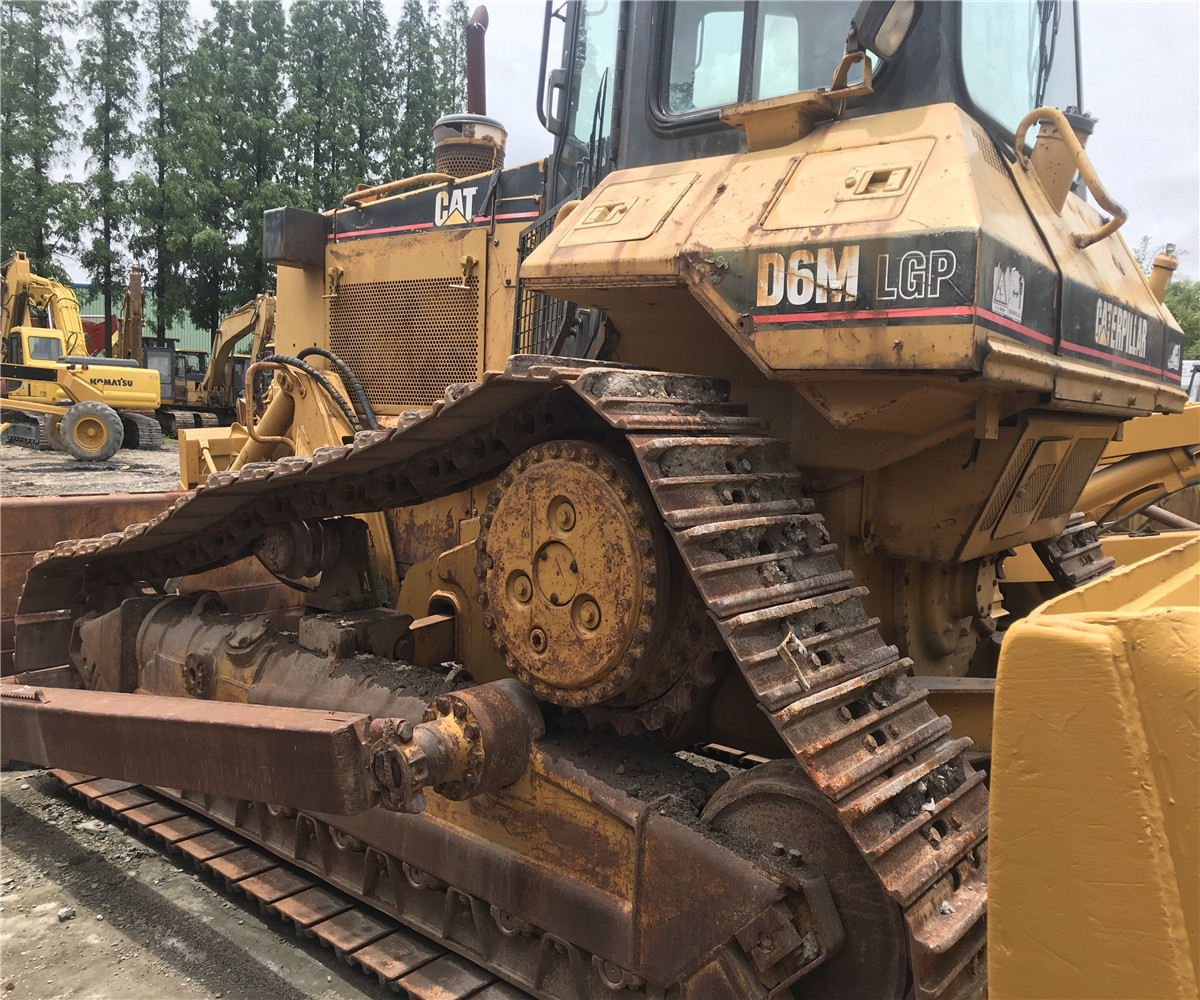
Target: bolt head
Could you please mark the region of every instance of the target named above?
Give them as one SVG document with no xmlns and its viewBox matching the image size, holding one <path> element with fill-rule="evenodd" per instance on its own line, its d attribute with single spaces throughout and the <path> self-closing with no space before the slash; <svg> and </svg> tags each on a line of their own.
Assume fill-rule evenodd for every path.
<svg viewBox="0 0 1200 1000">
<path fill-rule="evenodd" d="M 565 532 L 572 530 L 576 522 L 576 514 L 573 506 L 569 502 L 565 501 L 556 506 L 554 517 L 556 526 L 561 530 Z"/>
<path fill-rule="evenodd" d="M 869 734 L 863 738 L 863 743 L 867 750 L 873 753 L 878 749 L 878 744 L 874 737 Z"/>
<path fill-rule="evenodd" d="M 479 739 L 481 734 L 480 726 L 473 722 L 465 724 L 463 731 L 465 737 L 469 740 L 473 741 Z"/>
<path fill-rule="evenodd" d="M 582 603 L 579 610 L 579 620 L 581 625 L 588 630 L 593 630 L 597 628 L 600 622 L 600 610 L 594 601 L 589 600 Z"/>
<path fill-rule="evenodd" d="M 839 719 L 845 723 L 849 723 L 853 717 L 849 707 L 844 705 L 838 708 L 837 712 Z"/>
<path fill-rule="evenodd" d="M 445 696 L 440 696 L 435 699 L 434 705 L 438 714 L 443 715 L 448 715 L 451 711 L 451 704 L 449 699 Z"/>
</svg>

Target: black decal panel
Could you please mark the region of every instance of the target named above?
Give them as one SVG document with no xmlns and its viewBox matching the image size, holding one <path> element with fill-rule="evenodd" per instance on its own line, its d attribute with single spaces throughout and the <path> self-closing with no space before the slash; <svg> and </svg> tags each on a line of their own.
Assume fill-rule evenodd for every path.
<svg viewBox="0 0 1200 1000">
<path fill-rule="evenodd" d="M 528 224 L 540 215 L 544 190 L 543 162 L 535 162 L 503 170 L 500 183 L 500 197 L 497 202 L 488 195 L 492 175 L 484 175 L 419 191 L 409 196 L 365 205 L 361 208 L 342 210 L 330 219 L 329 240 L 359 239 L 420 232 L 437 229 L 483 226 L 513 222 Z"/>
<path fill-rule="evenodd" d="M 1104 365 L 1119 370 L 1177 384 L 1181 381 L 1183 335 L 1158 318 L 1132 309 L 1117 299 L 1101 295 L 1093 288 L 1068 279 L 1063 286 L 1064 318 L 1061 352 L 1067 357 Z"/>
</svg>

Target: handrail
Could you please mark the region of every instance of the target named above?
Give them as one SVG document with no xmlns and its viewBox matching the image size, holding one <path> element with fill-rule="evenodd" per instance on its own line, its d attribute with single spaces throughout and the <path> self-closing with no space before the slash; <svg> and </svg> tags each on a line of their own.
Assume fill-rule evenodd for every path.
<svg viewBox="0 0 1200 1000">
<path fill-rule="evenodd" d="M 376 199 L 396 191 L 421 184 L 453 183 L 459 179 L 452 175 L 438 172 L 430 172 L 354 191 L 344 197 L 343 201 L 344 205 L 357 207 L 362 201 Z"/>
<path fill-rule="evenodd" d="M 1025 136 L 1034 122 L 1048 120 L 1055 126 L 1074 159 L 1076 167 L 1085 185 L 1096 200 L 1097 204 L 1112 216 L 1109 220 L 1090 233 L 1071 233 L 1072 242 L 1079 248 L 1083 249 L 1107 237 L 1120 228 L 1128 218 L 1128 211 L 1108 195 L 1087 155 L 1065 116 L 1060 110 L 1052 107 L 1041 107 L 1030 112 L 1021 121 L 1015 135 L 1015 150 L 1021 166 L 1026 170 L 1030 169 L 1029 158 L 1024 155 Z"/>
<path fill-rule="evenodd" d="M 269 361 L 257 361 L 247 366 L 245 373 L 245 396 L 247 416 L 246 427 L 249 437 L 254 441 L 261 444 L 280 443 L 288 445 L 291 449 L 293 454 L 296 454 L 296 445 L 290 437 L 284 436 L 269 435 L 259 436 L 254 426 L 255 416 L 254 409 L 253 376 L 258 370 L 271 369 L 279 370 L 288 373 L 289 367 L 279 362 Z"/>
</svg>

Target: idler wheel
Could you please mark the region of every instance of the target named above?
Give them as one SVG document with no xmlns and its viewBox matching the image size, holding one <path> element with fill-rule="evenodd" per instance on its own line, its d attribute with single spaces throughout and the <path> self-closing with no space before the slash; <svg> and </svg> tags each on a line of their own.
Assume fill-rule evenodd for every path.
<svg viewBox="0 0 1200 1000">
<path fill-rule="evenodd" d="M 824 875 L 846 938 L 828 960 L 803 977 L 788 996 L 828 1000 L 898 1000 L 912 994 L 908 966 L 908 942 L 902 908 L 889 897 L 877 875 L 868 866 L 839 821 L 832 805 L 813 785 L 797 762 L 780 760 L 760 765 L 731 779 L 717 791 L 704 808 L 701 819 L 751 853 L 780 865 L 808 866 Z M 785 962 L 777 972 L 782 977 L 789 970 Z"/>
<path fill-rule="evenodd" d="M 641 683 L 667 625 L 666 590 L 669 567 L 669 547 L 652 499 L 636 474 L 611 451 L 586 442 L 567 441 L 538 446 L 520 455 L 501 476 L 482 517 L 477 570 L 487 626 L 511 671 L 541 699 L 567 707 L 593 706 Z"/>
</svg>

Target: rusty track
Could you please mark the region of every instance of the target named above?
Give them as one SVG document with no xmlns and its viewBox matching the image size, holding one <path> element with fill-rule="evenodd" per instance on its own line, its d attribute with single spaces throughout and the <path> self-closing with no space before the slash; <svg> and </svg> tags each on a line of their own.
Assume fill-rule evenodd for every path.
<svg viewBox="0 0 1200 1000">
<path fill-rule="evenodd" d="M 334 951 L 341 960 L 377 977 L 380 983 L 417 1000 L 530 1000 L 528 995 L 457 954 L 412 931 L 378 911 L 323 885 L 300 871 L 257 849 L 253 844 L 143 786 L 56 769 L 52 774 L 93 810 L 103 810 L 148 841 L 160 843 L 204 874 L 222 882 L 230 893 L 240 893 L 257 902 L 263 915 L 274 915 L 291 925 L 299 936 L 315 940 Z"/>
<path fill-rule="evenodd" d="M 353 444 L 218 475 L 151 522 L 99 539 L 63 543 L 36 558 L 17 615 L 19 670 L 66 663 L 70 624 L 101 594 L 110 605 L 131 589 L 242 559 L 262 532 L 282 520 L 361 513 L 429 500 L 494 475 L 524 449 L 554 438 L 626 435 L 690 573 L 756 697 L 805 771 L 835 807 L 840 822 L 906 918 L 918 1000 L 976 995 L 985 984 L 987 791 L 964 756 L 970 741 L 949 739 L 949 720 L 937 717 L 908 675 L 912 664 L 883 642 L 861 603 L 865 592 L 838 563 L 821 518 L 801 495 L 783 440 L 728 399 L 728 386 L 718 380 L 614 368 L 581 370 L 555 359 L 513 358 L 505 372 L 485 375 L 484 382 L 447 389 L 446 402 L 429 412 L 404 414 L 397 428 L 357 434 Z"/>
</svg>

